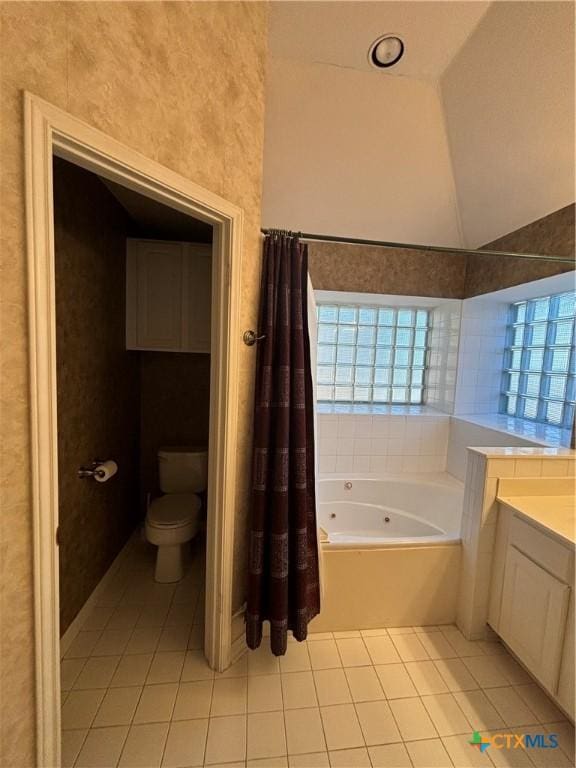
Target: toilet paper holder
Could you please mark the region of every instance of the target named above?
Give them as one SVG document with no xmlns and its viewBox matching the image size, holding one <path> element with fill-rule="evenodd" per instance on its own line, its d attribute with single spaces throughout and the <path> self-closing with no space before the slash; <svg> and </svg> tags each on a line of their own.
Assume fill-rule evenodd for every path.
<svg viewBox="0 0 576 768">
<path fill-rule="evenodd" d="M 100 460 L 96 459 L 87 466 L 82 466 L 78 469 L 77 474 L 80 479 L 89 478 L 102 478 L 105 474 L 104 469 L 98 469 L 99 466 L 105 463 L 106 460 Z"/>
</svg>

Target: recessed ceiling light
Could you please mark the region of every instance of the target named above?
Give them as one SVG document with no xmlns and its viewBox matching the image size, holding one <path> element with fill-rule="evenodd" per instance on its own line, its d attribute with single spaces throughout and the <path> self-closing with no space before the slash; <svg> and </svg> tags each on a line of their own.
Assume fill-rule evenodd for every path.
<svg viewBox="0 0 576 768">
<path fill-rule="evenodd" d="M 404 53 L 404 43 L 400 37 L 393 35 L 385 35 L 378 38 L 371 46 L 369 50 L 369 61 L 374 67 L 381 68 L 388 68 L 396 64 L 402 57 Z"/>
</svg>

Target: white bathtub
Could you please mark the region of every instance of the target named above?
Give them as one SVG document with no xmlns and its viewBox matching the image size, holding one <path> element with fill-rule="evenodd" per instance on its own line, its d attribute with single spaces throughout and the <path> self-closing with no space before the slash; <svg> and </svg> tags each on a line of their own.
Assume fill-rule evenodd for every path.
<svg viewBox="0 0 576 768">
<path fill-rule="evenodd" d="M 463 484 L 447 474 L 423 474 L 419 475 L 401 475 L 378 478 L 337 475 L 320 480 L 318 486 L 318 521 L 329 537 L 323 546 L 378 546 L 426 545 L 433 543 L 459 541 L 463 496 Z"/>
<path fill-rule="evenodd" d="M 418 474 L 377 477 L 334 475 L 318 480 L 318 520 L 328 537 L 322 544 L 323 555 L 324 593 L 320 615 L 313 620 L 310 630 L 314 632 L 453 623 L 455 619 L 461 559 L 460 530 L 464 486 L 448 474 Z"/>
</svg>

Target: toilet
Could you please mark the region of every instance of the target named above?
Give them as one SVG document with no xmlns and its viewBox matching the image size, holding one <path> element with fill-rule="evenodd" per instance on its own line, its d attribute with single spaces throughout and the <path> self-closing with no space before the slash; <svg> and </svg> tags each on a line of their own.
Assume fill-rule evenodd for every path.
<svg viewBox="0 0 576 768">
<path fill-rule="evenodd" d="M 145 523 L 145 533 L 147 541 L 158 546 L 155 573 L 155 581 L 163 583 L 177 582 L 183 577 L 182 548 L 184 544 L 193 539 L 199 530 L 201 502 L 198 493 L 207 490 L 207 452 L 204 448 L 186 447 L 163 447 L 157 453 L 158 461 L 159 485 L 164 495 L 154 499 L 149 503 Z"/>
</svg>

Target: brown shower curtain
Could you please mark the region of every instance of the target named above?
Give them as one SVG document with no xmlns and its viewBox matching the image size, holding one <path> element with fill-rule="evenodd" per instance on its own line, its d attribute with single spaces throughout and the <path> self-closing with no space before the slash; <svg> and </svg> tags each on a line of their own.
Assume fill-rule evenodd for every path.
<svg viewBox="0 0 576 768">
<path fill-rule="evenodd" d="M 287 633 L 290 629 L 298 641 L 307 637 L 307 624 L 320 610 L 320 595 L 315 502 L 314 410 L 307 309 L 307 284 L 308 262 L 307 246 L 294 235 L 283 232 L 273 232 L 265 237 L 260 300 L 259 335 L 266 335 L 257 345 L 251 520 L 250 528 L 246 625 L 247 644 L 252 650 L 261 644 L 263 620 L 269 620 L 271 625 L 271 649 L 276 656 L 286 653 Z"/>
</svg>

